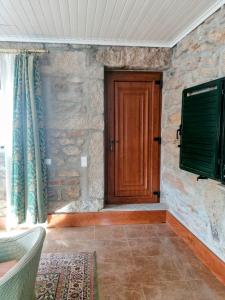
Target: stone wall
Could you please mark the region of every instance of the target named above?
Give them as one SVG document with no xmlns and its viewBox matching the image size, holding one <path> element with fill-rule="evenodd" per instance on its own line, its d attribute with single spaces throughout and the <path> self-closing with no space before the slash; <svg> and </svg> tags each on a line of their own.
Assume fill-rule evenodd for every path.
<svg viewBox="0 0 225 300">
<path fill-rule="evenodd" d="M 47 140 L 48 156 L 52 161 L 52 165 L 48 167 L 49 173 L 49 212 L 62 211 L 68 212 L 73 211 L 98 210 L 102 208 L 104 195 L 103 185 L 104 181 L 103 172 L 103 132 L 104 128 L 103 115 L 104 110 L 103 103 L 103 87 L 104 69 L 102 65 L 95 63 L 93 49 L 86 47 L 79 48 L 75 47 L 55 47 L 49 46 L 51 52 L 41 58 L 41 67 L 43 82 L 43 97 L 45 105 L 46 118 Z M 88 168 L 80 168 L 80 158 L 82 154 L 88 157 Z"/>
<path fill-rule="evenodd" d="M 162 122 L 162 167 L 161 176 L 162 200 L 168 203 L 171 212 L 211 249 L 220 257 L 225 260 L 225 187 L 221 187 L 218 182 L 210 180 L 204 180 L 196 181 L 197 176 L 179 169 L 179 152 L 178 143 L 175 138 L 176 134 L 176 130 L 180 123 L 181 111 L 182 89 L 214 79 L 225 76 L 225 9 L 222 8 L 186 37 L 173 49 L 172 67 L 164 73 L 163 109 Z"/>
<path fill-rule="evenodd" d="M 171 56 L 171 50 L 167 49 L 136 48 L 126 47 L 65 46 L 49 45 L 45 45 L 51 52 L 42 58 L 43 96 L 46 105 L 46 118 L 48 153 L 48 157 L 52 159 L 52 164 L 49 168 L 49 211 L 94 211 L 102 209 L 104 205 L 104 123 L 104 67 L 129 69 L 162 70 L 168 68 Z M 88 155 L 88 168 L 80 168 L 80 155 Z"/>
<path fill-rule="evenodd" d="M 171 57 L 171 49 L 165 48 L 110 47 L 98 46 L 86 46 L 55 44 L 45 44 L 5 43 L 1 42 L 0 48 L 46 48 L 51 52 L 40 56 L 43 87 L 43 97 L 45 109 L 48 158 L 52 159 L 52 163 L 48 168 L 48 196 L 49 212 L 97 211 L 103 208 L 104 196 L 104 143 L 103 139 L 104 125 L 104 67 L 113 68 L 138 70 L 161 71 L 169 68 Z M 86 155 L 88 159 L 88 168 L 81 168 L 80 163 L 81 155 Z"/>
</svg>

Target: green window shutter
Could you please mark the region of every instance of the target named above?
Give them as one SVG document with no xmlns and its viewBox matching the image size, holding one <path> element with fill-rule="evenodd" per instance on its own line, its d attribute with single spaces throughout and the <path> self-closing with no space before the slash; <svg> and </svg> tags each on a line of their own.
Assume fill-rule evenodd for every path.
<svg viewBox="0 0 225 300">
<path fill-rule="evenodd" d="M 183 90 L 182 113 L 181 136 L 180 161 L 180 168 L 187 171 L 209 178 L 217 180 L 221 178 L 221 142 L 220 140 L 222 128 L 222 101 L 223 79 L 219 79 L 200 85 Z"/>
</svg>

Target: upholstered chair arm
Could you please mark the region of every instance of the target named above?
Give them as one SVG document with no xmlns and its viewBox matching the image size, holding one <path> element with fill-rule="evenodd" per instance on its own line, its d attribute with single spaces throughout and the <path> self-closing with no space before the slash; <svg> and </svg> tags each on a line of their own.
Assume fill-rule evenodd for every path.
<svg viewBox="0 0 225 300">
<path fill-rule="evenodd" d="M 42 227 L 37 227 L 27 232 L 22 234 L 15 237 L 6 238 L 0 239 L 0 261 L 3 261 L 13 259 L 17 259 L 17 264 L 8 271 L 4 276 L 0 278 L 0 300 L 31 300 L 35 299 L 34 286 L 40 258 L 42 246 L 44 241 L 45 235 L 45 231 Z"/>
<path fill-rule="evenodd" d="M 17 235 L 17 237 L 5 238 L 1 238 L 0 241 L 0 262 L 2 262 L 12 260 L 18 260 L 19 258 L 25 254 L 25 249 L 20 245 L 17 243 L 18 237 Z"/>
</svg>

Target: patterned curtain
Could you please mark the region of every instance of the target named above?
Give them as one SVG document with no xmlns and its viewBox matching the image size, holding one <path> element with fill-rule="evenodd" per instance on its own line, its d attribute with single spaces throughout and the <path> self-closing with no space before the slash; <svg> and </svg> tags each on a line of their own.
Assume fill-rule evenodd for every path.
<svg viewBox="0 0 225 300">
<path fill-rule="evenodd" d="M 13 119 L 12 175 L 12 192 L 11 203 L 12 213 L 16 219 L 18 224 L 26 222 L 39 223 L 45 222 L 47 217 L 47 192 L 47 184 L 45 158 L 45 139 L 44 120 L 41 95 L 40 76 L 38 64 L 38 57 L 32 54 L 18 54 L 15 59 L 14 84 Z"/>
</svg>

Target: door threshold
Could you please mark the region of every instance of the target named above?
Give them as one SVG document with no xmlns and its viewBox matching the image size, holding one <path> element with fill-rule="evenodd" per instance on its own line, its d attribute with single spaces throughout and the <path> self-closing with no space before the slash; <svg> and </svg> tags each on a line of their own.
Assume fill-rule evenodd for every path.
<svg viewBox="0 0 225 300">
<path fill-rule="evenodd" d="M 111 204 L 105 205 L 105 207 L 100 211 L 149 211 L 168 210 L 168 206 L 164 203 L 143 203 L 145 204 L 142 203 L 138 204 Z"/>
</svg>

